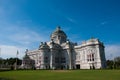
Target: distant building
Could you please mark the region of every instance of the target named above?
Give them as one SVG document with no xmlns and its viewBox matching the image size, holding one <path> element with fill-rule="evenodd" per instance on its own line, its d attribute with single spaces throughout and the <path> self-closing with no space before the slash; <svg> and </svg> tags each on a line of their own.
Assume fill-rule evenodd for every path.
<svg viewBox="0 0 120 80">
<path fill-rule="evenodd" d="M 24 56 L 22 66 L 25 68 L 35 67 L 37 69 L 95 69 L 106 68 L 106 63 L 104 47 L 103 43 L 101 42 L 97 39 L 92 38 L 86 41 L 82 42 L 82 44 L 81 45 L 77 45 L 77 43 L 69 42 L 71 41 L 67 40 L 67 36 L 64 31 L 59 28 L 61 27 L 57 27 L 57 29 L 50 35 L 51 41 L 47 42 L 42 42 L 37 50 L 33 50 L 31 51 L 27 50 L 26 53 L 25 58 Z"/>
</svg>

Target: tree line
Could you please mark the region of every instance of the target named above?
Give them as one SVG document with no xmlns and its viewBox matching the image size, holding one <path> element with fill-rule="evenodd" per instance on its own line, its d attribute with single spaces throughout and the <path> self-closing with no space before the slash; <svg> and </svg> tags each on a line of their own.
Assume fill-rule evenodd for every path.
<svg viewBox="0 0 120 80">
<path fill-rule="evenodd" d="M 10 67 L 15 65 L 17 59 L 17 65 L 21 65 L 22 64 L 22 60 L 18 58 L 10 58 L 4 59 L 0 58 L 0 68 L 3 67 L 3 68 L 6 67 Z M 114 60 L 106 60 L 107 69 L 120 69 L 120 56 L 116 57 L 115 56 Z"/>
<path fill-rule="evenodd" d="M 0 66 L 1 68 L 10 67 L 16 64 L 17 61 L 17 65 L 21 65 L 22 64 L 22 60 L 18 58 L 10 58 L 4 59 L 0 58 Z"/>
<path fill-rule="evenodd" d="M 112 60 L 108 60 L 106 61 L 107 67 L 107 69 L 120 69 L 120 56 L 119 56 L 117 57 L 116 57 Z"/>
</svg>

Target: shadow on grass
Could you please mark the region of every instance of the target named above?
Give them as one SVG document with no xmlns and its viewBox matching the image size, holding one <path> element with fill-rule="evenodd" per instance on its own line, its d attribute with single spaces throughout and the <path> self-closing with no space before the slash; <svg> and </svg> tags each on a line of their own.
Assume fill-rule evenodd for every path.
<svg viewBox="0 0 120 80">
<path fill-rule="evenodd" d="M 14 79 L 4 78 L 0 78 L 0 80 L 12 80 Z"/>
</svg>

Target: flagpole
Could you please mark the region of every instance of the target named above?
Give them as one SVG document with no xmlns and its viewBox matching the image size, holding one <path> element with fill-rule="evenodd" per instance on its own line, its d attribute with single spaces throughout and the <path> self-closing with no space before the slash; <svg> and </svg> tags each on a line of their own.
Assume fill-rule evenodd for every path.
<svg viewBox="0 0 120 80">
<path fill-rule="evenodd" d="M 18 53 L 19 53 L 17 49 L 16 57 L 15 68 L 16 71 L 17 69 L 17 63 Z"/>
</svg>

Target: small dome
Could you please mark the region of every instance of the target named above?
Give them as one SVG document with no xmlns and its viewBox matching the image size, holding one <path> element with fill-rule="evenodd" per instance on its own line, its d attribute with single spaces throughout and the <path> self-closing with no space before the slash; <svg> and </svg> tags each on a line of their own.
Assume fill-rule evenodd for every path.
<svg viewBox="0 0 120 80">
<path fill-rule="evenodd" d="M 39 48 L 40 49 L 49 49 L 49 47 L 46 42 L 44 44 L 42 43 Z"/>
</svg>

